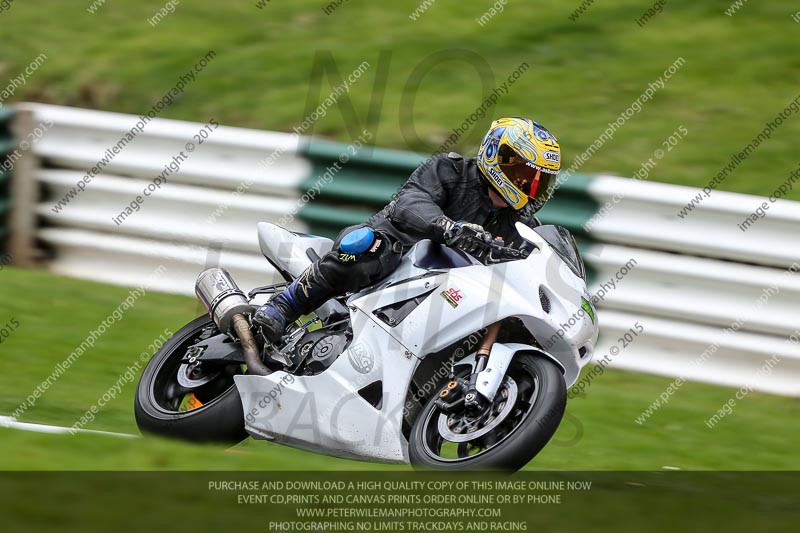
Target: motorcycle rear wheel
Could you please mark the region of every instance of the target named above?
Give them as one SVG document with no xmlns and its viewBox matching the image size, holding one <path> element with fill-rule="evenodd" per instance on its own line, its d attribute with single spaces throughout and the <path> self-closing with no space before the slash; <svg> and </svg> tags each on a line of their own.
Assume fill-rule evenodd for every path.
<svg viewBox="0 0 800 533">
<path fill-rule="evenodd" d="M 189 392 L 178 383 L 177 375 L 187 348 L 197 342 L 204 329 L 214 325 L 208 315 L 199 317 L 182 328 L 156 352 L 147 365 L 138 383 L 134 406 L 136 422 L 141 432 L 199 443 L 219 443 L 231 445 L 238 443 L 248 436 L 244 428 L 244 414 L 239 394 L 232 377 L 243 372 L 237 364 L 224 368 L 206 384 Z M 193 395 L 195 399 L 187 401 L 187 394 Z"/>
<path fill-rule="evenodd" d="M 566 407 L 567 390 L 563 375 L 554 363 L 539 356 L 521 355 L 514 360 L 493 403 L 481 417 L 471 416 L 464 412 L 445 415 L 436 405 L 436 395 L 429 401 L 413 425 L 409 441 L 409 454 L 413 467 L 423 469 L 466 470 L 491 470 L 516 471 L 523 467 L 539 453 L 549 441 L 559 426 Z"/>
</svg>

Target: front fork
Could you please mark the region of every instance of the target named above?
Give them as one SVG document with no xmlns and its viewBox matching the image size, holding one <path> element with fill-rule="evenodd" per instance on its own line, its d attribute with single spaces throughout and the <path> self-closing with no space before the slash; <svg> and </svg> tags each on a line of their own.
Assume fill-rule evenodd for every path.
<svg viewBox="0 0 800 533">
<path fill-rule="evenodd" d="M 449 382 L 445 388 L 440 392 L 440 396 L 436 403 L 443 412 L 451 412 L 463 406 L 467 411 L 480 411 L 484 406 L 486 399 L 477 391 L 479 375 L 486 370 L 492 349 L 497 340 L 501 326 L 501 322 L 497 322 L 488 327 L 476 355 L 476 362 L 474 370 L 468 380 L 454 379 Z"/>
<path fill-rule="evenodd" d="M 501 322 L 497 322 L 488 327 L 487 331 L 476 354 L 476 363 L 474 371 L 471 375 L 469 380 L 468 389 L 465 396 L 465 408 L 468 410 L 477 410 L 481 408 L 482 401 L 481 396 L 477 390 L 479 374 L 486 369 L 492 349 L 498 337 L 501 326 Z"/>
</svg>

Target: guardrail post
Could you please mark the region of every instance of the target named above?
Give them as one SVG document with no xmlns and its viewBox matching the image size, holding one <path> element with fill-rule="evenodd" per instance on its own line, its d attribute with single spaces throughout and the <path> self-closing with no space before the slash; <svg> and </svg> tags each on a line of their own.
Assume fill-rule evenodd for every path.
<svg viewBox="0 0 800 533">
<path fill-rule="evenodd" d="M 16 141 L 12 141 L 12 155 L 14 162 L 9 185 L 10 212 L 8 218 L 9 237 L 8 244 L 8 250 L 12 256 L 14 265 L 24 267 L 34 266 L 37 257 L 36 246 L 36 227 L 37 223 L 36 208 L 39 193 L 35 175 L 36 169 L 38 164 L 32 148 L 21 150 Z M 15 139 L 25 138 L 34 128 L 33 112 L 26 110 L 18 110 L 14 115 L 11 127 Z"/>
</svg>

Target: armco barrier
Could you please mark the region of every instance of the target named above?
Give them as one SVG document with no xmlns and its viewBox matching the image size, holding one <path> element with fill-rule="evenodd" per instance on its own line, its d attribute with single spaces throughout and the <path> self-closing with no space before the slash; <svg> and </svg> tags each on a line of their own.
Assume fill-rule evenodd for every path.
<svg viewBox="0 0 800 533">
<path fill-rule="evenodd" d="M 668 251 L 682 254 L 709 257 L 746 263 L 787 268 L 800 258 L 800 203 L 783 200 L 771 203 L 767 216 L 743 231 L 738 227 L 766 198 L 716 190 L 687 216 L 682 219 L 676 214 L 700 191 L 692 188 L 633 180 L 611 176 L 598 176 L 587 182 L 586 191 L 600 206 L 612 201 L 615 195 L 623 195 L 622 200 L 611 208 L 607 215 L 590 222 L 590 235 L 594 240 Z M 800 181 L 793 186 L 800 188 Z"/>
<path fill-rule="evenodd" d="M 286 220 L 289 229 L 332 236 L 343 227 L 360 222 L 386 204 L 425 155 L 364 147 L 353 155 L 345 144 L 313 140 L 293 135 L 220 127 L 140 210 L 118 226 L 112 219 L 145 186 L 203 125 L 155 118 L 69 205 L 56 212 L 52 208 L 139 118 L 133 116 L 26 103 L 19 108 L 54 124 L 35 148 L 40 164 L 27 178 L 40 185 L 36 199 L 17 199 L 32 206 L 40 224 L 36 233 L 41 245 L 54 251 L 47 268 L 63 274 L 125 285 L 141 284 L 161 263 L 168 268 L 155 289 L 192 295 L 195 275 L 206 266 L 222 264 L 247 289 L 270 281 L 274 273 L 257 250 L 256 222 Z M 570 177 L 540 214 L 542 221 L 570 227 L 583 242 L 586 265 L 595 271 L 589 286 L 600 310 L 601 339 L 595 353 L 597 359 L 609 356 L 611 366 L 732 386 L 748 385 L 763 391 L 800 396 L 800 344 L 789 340 L 800 328 L 795 316 L 800 300 L 800 256 L 800 203 L 780 200 L 772 205 L 768 216 L 743 233 L 737 226 L 764 198 L 716 191 L 683 220 L 676 213 L 697 193 L 696 189 L 604 176 L 574 176 Z M 344 153 L 349 159 L 327 184 L 318 182 Z M 768 376 L 758 371 L 773 355 L 781 360 Z M 623 336 L 638 323 L 645 330 L 628 343 Z M 618 201 L 602 216 L 595 216 L 616 197 Z M 251 183 L 240 193 L 234 193 L 244 183 Z"/>
<path fill-rule="evenodd" d="M 42 224 L 38 232 L 41 245 L 55 252 L 47 267 L 57 273 L 125 285 L 136 285 L 145 281 L 160 262 L 166 261 L 167 271 L 160 279 L 158 289 L 191 295 L 194 277 L 206 266 L 219 265 L 229 269 L 246 289 L 272 281 L 275 273 L 259 252 L 256 229 L 258 221 L 277 221 L 297 203 L 300 185 L 310 174 L 311 162 L 297 155 L 300 138 L 293 135 L 219 126 L 199 145 L 194 137 L 204 124 L 154 118 L 112 157 L 107 153 L 140 122 L 137 116 L 39 104 L 21 104 L 19 110 L 34 114 L 34 122 L 53 123 L 34 148 L 40 164 L 29 176 L 19 176 L 39 183 L 35 198 L 26 199 Z M 119 225 L 114 220 L 163 170 L 165 165 L 182 152 L 187 155 L 178 172 L 169 175 L 164 184 Z M 88 171 L 105 159 L 99 174 L 77 193 L 73 189 Z M 291 230 L 308 231 L 308 227 L 299 219 L 286 225 Z M 190 154 L 185 149 L 190 141 L 196 145 Z"/>
</svg>

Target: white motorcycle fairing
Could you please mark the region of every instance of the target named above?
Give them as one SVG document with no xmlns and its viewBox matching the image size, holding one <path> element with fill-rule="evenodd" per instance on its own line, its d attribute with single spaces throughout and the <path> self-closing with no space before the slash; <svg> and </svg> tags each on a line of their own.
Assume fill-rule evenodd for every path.
<svg viewBox="0 0 800 533">
<path fill-rule="evenodd" d="M 287 273 L 292 277 L 298 277 L 312 261 L 308 256 L 308 249 L 312 250 L 317 256 L 321 256 L 330 251 L 334 242 L 328 238 L 311 235 L 294 233 L 274 224 L 261 222 L 257 225 L 259 245 L 263 254 L 282 274 Z"/>
<path fill-rule="evenodd" d="M 598 333 L 592 317 L 580 308 L 583 299 L 588 300 L 586 285 L 533 229 L 517 223 L 519 233 L 538 248 L 525 259 L 485 266 L 468 257 L 446 257 L 442 269 L 433 264 L 420 267 L 435 246 L 424 240 L 406 254 L 397 270 L 382 282 L 348 298 L 348 305 L 354 340 L 326 371 L 313 376 L 292 376 L 280 371 L 266 376 L 240 375 L 234 378 L 242 399 L 247 431 L 253 436 L 316 452 L 351 458 L 367 458 L 375 461 L 408 463 L 408 445 L 401 429 L 409 385 L 420 362 L 426 357 L 489 325 L 509 317 L 519 318 L 532 336 L 531 343 L 494 344 L 486 369 L 479 375 L 478 392 L 492 400 L 516 353 L 536 353 L 555 361 L 562 370 L 567 387 L 577 381 L 581 368 L 590 362 Z M 263 251 L 273 263 L 296 277 L 312 262 L 305 250 L 310 247 L 319 256 L 329 251 L 332 243 L 329 239 L 297 235 L 270 224 L 260 223 L 259 238 Z M 382 311 L 414 298 L 417 306 L 395 324 Z M 379 402 L 369 402 L 365 389 L 380 389 Z M 466 355 L 458 364 L 475 364 L 474 354 Z"/>
</svg>

